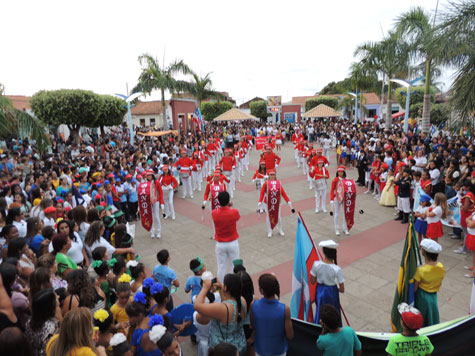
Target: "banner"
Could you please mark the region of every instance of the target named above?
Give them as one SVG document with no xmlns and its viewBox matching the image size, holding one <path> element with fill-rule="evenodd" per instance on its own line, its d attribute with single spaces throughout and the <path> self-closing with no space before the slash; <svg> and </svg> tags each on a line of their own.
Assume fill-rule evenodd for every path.
<svg viewBox="0 0 475 356">
<path fill-rule="evenodd" d="M 416 272 L 418 265 L 422 264 L 420 253 L 419 246 L 412 216 L 411 215 L 409 222 L 407 233 L 399 270 L 398 282 L 393 303 L 391 314 L 391 324 L 393 332 L 402 332 L 402 327 L 400 321 L 400 315 L 397 308 L 399 304 L 404 302 L 413 306 L 415 293 L 414 288 L 414 281 L 413 277 Z"/>
<path fill-rule="evenodd" d="M 447 200 L 448 207 L 450 212 L 448 217 L 446 219 L 442 219 L 441 221 L 443 225 L 452 227 L 456 227 L 461 228 L 460 221 L 461 216 L 460 212 L 461 206 L 460 207 L 461 202 L 459 196 L 457 195 Z M 417 210 L 419 206 L 421 196 L 428 196 L 428 194 L 424 192 L 422 188 L 419 187 L 414 193 L 414 204 L 413 211 Z M 433 204 L 434 200 L 431 198 L 429 203 Z"/>
<path fill-rule="evenodd" d="M 355 182 L 350 179 L 339 180 L 339 184 L 343 184 L 344 192 L 344 210 L 345 218 L 348 230 L 349 232 L 354 224 L 355 199 L 356 201 L 356 189 Z"/>
<path fill-rule="evenodd" d="M 281 186 L 280 181 L 277 180 L 267 181 L 267 200 L 269 219 L 272 231 L 277 224 L 279 217 L 279 213 L 281 193 Z"/>
<path fill-rule="evenodd" d="M 212 183 L 210 187 L 211 197 L 211 206 L 212 210 L 216 210 L 216 209 L 220 208 L 220 204 L 218 198 L 219 193 L 225 190 L 224 187 L 224 185 L 220 183 L 216 184 Z"/>
<path fill-rule="evenodd" d="M 310 283 L 310 272 L 314 262 L 321 259 L 319 253 L 314 244 L 304 224 L 303 219 L 299 213 L 296 236 L 293 271 L 292 278 L 292 294 L 290 306 L 291 316 L 305 321 L 314 322 L 314 314 L 312 309 L 312 305 L 315 301 L 316 288 L 316 284 Z"/>
<path fill-rule="evenodd" d="M 259 137 L 255 137 L 255 142 L 256 150 L 262 150 L 264 146 L 268 143 L 268 140 L 269 136 L 261 136 Z M 272 136 L 272 143 L 271 143 L 273 150 L 275 147 L 275 138 L 276 137 Z"/>
<path fill-rule="evenodd" d="M 150 231 L 152 227 L 153 223 L 153 205 L 156 201 L 155 182 L 141 182 L 138 188 L 139 208 L 142 226 L 148 231 Z"/>
</svg>

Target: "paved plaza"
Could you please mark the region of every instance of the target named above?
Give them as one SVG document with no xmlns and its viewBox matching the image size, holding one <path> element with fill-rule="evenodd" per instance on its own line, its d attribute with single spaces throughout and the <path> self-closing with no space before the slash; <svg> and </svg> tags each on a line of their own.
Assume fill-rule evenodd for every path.
<svg viewBox="0 0 475 356">
<path fill-rule="evenodd" d="M 394 220 L 394 208 L 381 207 L 370 194 L 363 194 L 364 189 L 358 187 L 358 194 L 356 199 L 355 224 L 349 236 L 335 236 L 332 217 L 327 213 L 315 214 L 314 191 L 309 190 L 308 182 L 295 162 L 292 144 L 287 143 L 279 154 L 283 161 L 277 169 L 277 176 L 291 200 L 295 209 L 301 213 L 316 245 L 322 240 L 333 239 L 340 243 L 338 251 L 338 264 L 342 267 L 345 280 L 345 293 L 341 295 L 341 303 L 352 327 L 357 331 L 390 332 L 390 315 L 402 252 L 407 229 L 407 225 Z M 240 253 L 249 274 L 253 277 L 257 294 L 257 279 L 262 272 L 275 272 L 281 286 L 281 300 L 289 305 L 291 297 L 291 280 L 297 219 L 297 214 L 291 214 L 288 205 L 281 206 L 285 236 L 281 236 L 275 231 L 273 237 L 268 239 L 264 215 L 256 214 L 258 194 L 251 180 L 259 159 L 259 152 L 252 151 L 250 158 L 251 165 L 242 178 L 242 183 L 238 183 L 233 204 L 239 210 L 241 217 L 238 225 Z M 203 215 L 201 207 L 205 186 L 203 182 L 202 192 L 194 192 L 194 199 L 181 199 L 181 191 L 175 197 L 176 220 L 162 220 L 162 238 L 152 240 L 149 233 L 144 230 L 138 221 L 136 228 L 135 248 L 142 257 L 142 262 L 151 270 L 156 263 L 156 252 L 163 248 L 169 249 L 171 257 L 170 267 L 175 270 L 181 285 L 174 297 L 175 303 L 190 302 L 190 295 L 184 292 L 185 281 L 192 273 L 189 269 L 189 261 L 198 255 L 204 260 L 208 270 L 216 274 L 215 243 L 212 238 L 211 216 L 208 208 Z M 457 255 L 452 251 L 459 247 L 460 240 L 453 240 L 447 235 L 452 230 L 445 227 L 445 236 L 439 240 L 444 249 L 439 258 L 447 271 L 438 296 L 441 323 L 467 314 L 473 280 L 465 278 L 463 266 L 471 264 L 471 255 Z M 330 179 L 334 177 L 336 169 L 335 155 L 332 151 L 330 162 Z M 357 180 L 357 171 L 347 166 L 347 177 Z M 327 196 L 327 211 L 331 210 Z M 185 349 L 193 346 L 185 344 Z"/>
</svg>

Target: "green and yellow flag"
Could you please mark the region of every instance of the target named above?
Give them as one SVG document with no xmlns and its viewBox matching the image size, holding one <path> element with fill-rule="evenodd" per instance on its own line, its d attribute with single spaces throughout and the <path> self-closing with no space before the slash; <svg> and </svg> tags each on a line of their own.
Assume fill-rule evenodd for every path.
<svg viewBox="0 0 475 356">
<path fill-rule="evenodd" d="M 414 304 L 415 291 L 414 290 L 414 276 L 419 265 L 422 264 L 419 246 L 412 216 L 409 221 L 407 233 L 400 266 L 397 288 L 395 294 L 391 314 L 391 324 L 393 332 L 401 332 L 402 328 L 400 322 L 400 315 L 397 308 L 399 304 L 404 302 L 410 305 Z"/>
</svg>

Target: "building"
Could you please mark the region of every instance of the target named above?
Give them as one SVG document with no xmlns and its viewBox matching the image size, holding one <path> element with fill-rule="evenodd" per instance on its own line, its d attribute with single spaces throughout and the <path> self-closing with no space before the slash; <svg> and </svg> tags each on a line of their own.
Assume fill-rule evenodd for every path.
<svg viewBox="0 0 475 356">
<path fill-rule="evenodd" d="M 30 97 L 26 96 L 16 95 L 7 95 L 7 99 L 8 97 L 12 103 L 13 107 L 17 110 L 22 111 L 24 111 L 31 115 L 33 115 L 30 104 Z"/>
<path fill-rule="evenodd" d="M 239 108 L 242 111 L 248 114 L 250 114 L 250 106 L 252 102 L 263 101 L 265 101 L 265 99 L 258 97 L 254 97 L 254 98 L 247 101 L 240 105 Z"/>
<path fill-rule="evenodd" d="M 131 110 L 132 116 L 132 122 L 133 126 L 144 127 L 149 127 L 158 129 L 164 126 L 163 122 L 162 105 L 162 101 L 151 101 L 147 102 L 143 101 L 139 101 Z M 166 100 L 166 117 L 170 125 L 172 122 L 172 112 L 170 104 L 170 101 Z"/>
</svg>

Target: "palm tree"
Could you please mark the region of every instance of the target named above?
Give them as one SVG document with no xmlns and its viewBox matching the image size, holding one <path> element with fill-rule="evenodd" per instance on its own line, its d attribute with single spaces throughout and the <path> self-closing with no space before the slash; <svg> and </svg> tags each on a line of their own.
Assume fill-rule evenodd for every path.
<svg viewBox="0 0 475 356">
<path fill-rule="evenodd" d="M 210 77 L 211 73 L 208 73 L 203 77 L 198 76 L 194 71 L 192 74 L 193 79 L 192 83 L 193 87 L 191 91 L 196 98 L 198 102 L 198 107 L 202 108 L 201 107 L 201 102 L 213 98 L 219 100 L 225 99 L 224 98 L 223 94 L 212 89 L 212 81 Z"/>
<path fill-rule="evenodd" d="M 48 137 L 46 133 L 46 126 L 43 122 L 23 111 L 15 109 L 10 99 L 6 96 L 2 95 L 3 90 L 0 94 L 0 137 L 5 138 L 13 136 L 17 136 L 22 139 L 31 138 L 36 141 L 36 145 L 42 153 L 49 143 Z"/>
<path fill-rule="evenodd" d="M 456 69 L 453 83 L 451 87 L 451 102 L 452 106 L 456 111 L 462 125 L 474 115 L 475 107 L 475 70 L 475 38 L 474 34 L 475 14 L 475 2 L 472 1 L 451 3 L 451 7 L 442 14 L 440 24 L 434 28 L 434 38 L 428 46 L 435 59 L 441 62 L 441 64 L 448 65 Z"/>
<path fill-rule="evenodd" d="M 360 96 L 359 100 L 360 106 L 360 115 L 364 114 L 363 113 L 363 103 L 364 99 L 363 95 L 363 91 L 366 91 L 372 88 L 377 81 L 377 74 L 375 70 L 370 66 L 366 65 L 367 64 L 362 61 L 358 62 L 353 62 L 350 67 L 350 78 L 352 85 L 355 89 L 355 93 L 358 93 L 358 89 L 360 92 Z"/>
<path fill-rule="evenodd" d="M 167 90 L 171 93 L 183 91 L 191 91 L 193 86 L 188 82 L 182 80 L 178 80 L 173 77 L 177 74 L 190 74 L 191 72 L 190 68 L 181 60 L 177 60 L 166 67 L 164 66 L 161 68 L 158 60 L 149 54 L 142 54 L 138 59 L 142 67 L 142 71 L 138 79 L 138 83 L 131 92 L 142 92 L 149 94 L 154 90 L 160 90 L 161 94 L 162 109 L 162 113 L 164 129 L 168 131 L 168 123 L 166 115 L 166 108 L 165 91 Z"/>
<path fill-rule="evenodd" d="M 399 73 L 406 71 L 408 60 L 408 53 L 409 53 L 407 44 L 400 39 L 395 33 L 390 32 L 386 38 L 379 42 L 368 42 L 358 46 L 355 51 L 355 55 L 361 58 L 362 65 L 363 65 L 388 78 L 388 88 L 386 114 L 383 118 L 385 121 L 385 128 L 390 130 L 392 123 L 392 117 L 391 113 L 392 103 L 392 98 L 391 93 L 392 87 L 390 79 L 395 77 Z M 384 97 L 384 92 L 382 94 Z"/>
<path fill-rule="evenodd" d="M 402 14 L 397 18 L 395 27 L 398 36 L 407 42 L 410 47 L 410 56 L 416 60 L 421 58 L 425 63 L 425 81 L 422 122 L 422 132 L 429 133 L 430 125 L 430 96 L 431 74 L 431 68 L 433 60 L 429 45 L 433 40 L 434 31 L 433 27 L 430 23 L 431 19 L 429 14 L 425 13 L 421 7 L 416 7 Z"/>
</svg>

